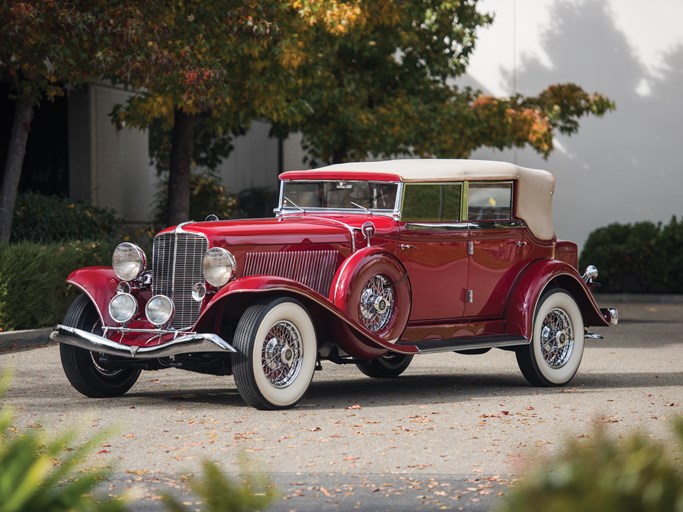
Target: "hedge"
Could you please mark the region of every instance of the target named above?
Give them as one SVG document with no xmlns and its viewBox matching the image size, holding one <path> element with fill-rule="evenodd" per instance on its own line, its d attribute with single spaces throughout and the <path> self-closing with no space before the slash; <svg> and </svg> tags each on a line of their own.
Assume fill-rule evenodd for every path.
<svg viewBox="0 0 683 512">
<path fill-rule="evenodd" d="M 599 282 L 603 285 L 600 291 L 614 293 L 683 293 L 683 223 L 673 217 L 669 224 L 665 225 L 645 221 L 632 224 L 613 224 L 597 229 L 590 234 L 581 254 L 580 268 L 593 263 L 599 270 Z"/>
<path fill-rule="evenodd" d="M 18 194 L 12 225 L 10 243 L 24 242 L 49 243 L 71 240 L 97 240 L 113 237 L 122 224 L 112 210 L 90 206 L 83 203 L 55 196 L 48 196 L 31 193 Z"/>
<path fill-rule="evenodd" d="M 0 246 L 0 329 L 5 330 L 28 329 L 51 326 L 62 320 L 67 308 L 76 295 L 76 290 L 69 290 L 64 280 L 75 269 L 85 266 L 110 264 L 114 242 L 72 242 L 57 244 L 42 244 L 24 243 Z"/>
</svg>

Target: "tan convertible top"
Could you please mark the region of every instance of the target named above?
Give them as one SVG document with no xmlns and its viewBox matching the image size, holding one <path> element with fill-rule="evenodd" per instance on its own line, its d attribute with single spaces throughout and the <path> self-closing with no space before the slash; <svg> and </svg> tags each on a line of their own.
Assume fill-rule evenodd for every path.
<svg viewBox="0 0 683 512">
<path fill-rule="evenodd" d="M 554 232 L 552 218 L 552 197 L 554 190 L 554 176 L 547 171 L 522 167 L 506 162 L 474 160 L 440 159 L 400 159 L 386 161 L 345 163 L 332 165 L 305 172 L 310 180 L 318 173 L 321 178 L 331 172 L 344 174 L 346 179 L 352 179 L 356 173 L 359 179 L 369 179 L 369 175 L 376 174 L 378 178 L 392 175 L 405 182 L 496 181 L 516 181 L 516 217 L 524 220 L 534 235 L 540 239 L 547 240 L 554 238 Z M 300 174 L 296 171 L 286 173 L 280 177 L 285 180 Z"/>
</svg>

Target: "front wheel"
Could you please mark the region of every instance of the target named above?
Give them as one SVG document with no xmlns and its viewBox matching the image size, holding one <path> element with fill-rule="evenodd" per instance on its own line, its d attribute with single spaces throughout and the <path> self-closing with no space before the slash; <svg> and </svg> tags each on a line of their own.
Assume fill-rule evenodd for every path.
<svg viewBox="0 0 683 512">
<path fill-rule="evenodd" d="M 313 377 L 317 355 L 317 344 L 314 326 L 307 311 L 298 301 L 285 297 L 281 297 L 268 302 L 247 307 L 237 326 L 234 337 L 234 344 L 237 352 L 234 356 L 233 373 L 238 392 L 247 404 L 259 409 L 269 410 L 291 408 L 303 397 Z"/>
<path fill-rule="evenodd" d="M 123 395 L 134 385 L 142 370 L 132 368 L 118 369 L 110 369 L 99 359 L 101 354 L 63 343 L 60 346 L 60 355 L 63 369 L 68 380 L 75 389 L 86 396 L 94 398 L 114 397 Z M 91 301 L 84 295 L 80 295 L 74 301 L 67 311 L 63 324 L 102 336 L 101 322 L 98 313 Z"/>
<path fill-rule="evenodd" d="M 413 355 L 387 354 L 376 359 L 356 362 L 356 365 L 361 372 L 366 375 L 373 378 L 395 378 L 402 374 L 412 361 Z"/>
<path fill-rule="evenodd" d="M 582 316 L 578 306 L 572 296 L 561 290 L 551 290 L 541 297 L 534 317 L 532 341 L 529 345 L 517 348 L 516 355 L 519 368 L 530 384 L 544 387 L 565 385 L 574 377 L 580 365 L 584 348 L 584 326 Z"/>
</svg>

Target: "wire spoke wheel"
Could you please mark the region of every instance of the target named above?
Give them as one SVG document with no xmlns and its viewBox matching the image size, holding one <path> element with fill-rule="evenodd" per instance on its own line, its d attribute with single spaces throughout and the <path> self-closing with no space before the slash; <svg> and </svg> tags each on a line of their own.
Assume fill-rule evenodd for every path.
<svg viewBox="0 0 683 512">
<path fill-rule="evenodd" d="M 317 358 L 317 341 L 313 323 L 305 307 L 297 300 L 287 297 L 280 297 L 253 305 L 246 309 L 238 323 L 234 337 L 234 345 L 237 351 L 233 361 L 233 373 L 238 391 L 247 404 L 259 409 L 283 409 L 293 407 L 303 397 L 312 379 Z"/>
<path fill-rule="evenodd" d="M 555 308 L 548 313 L 544 319 L 541 331 L 541 338 L 540 342 L 541 352 L 546 363 L 552 368 L 557 369 L 563 367 L 570 359 L 573 350 L 574 342 L 574 334 L 570 318 L 565 311 Z"/>
<path fill-rule="evenodd" d="M 578 369 L 582 358 L 584 346 L 584 324 L 580 310 L 573 297 L 561 289 L 551 289 L 543 294 L 538 303 L 534 317 L 532 337 L 530 344 L 516 348 L 517 363 L 524 376 L 530 384 L 537 386 L 562 386 L 571 381 Z"/>
<path fill-rule="evenodd" d="M 393 314 L 395 307 L 394 291 L 388 278 L 380 273 L 371 277 L 362 289 L 359 307 L 360 313 L 360 317 L 365 327 L 372 332 L 376 332 L 381 330 L 387 325 Z"/>
</svg>

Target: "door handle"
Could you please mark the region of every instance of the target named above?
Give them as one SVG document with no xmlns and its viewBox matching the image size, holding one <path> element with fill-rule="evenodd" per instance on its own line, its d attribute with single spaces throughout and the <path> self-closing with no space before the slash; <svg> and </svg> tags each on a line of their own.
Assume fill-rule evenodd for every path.
<svg viewBox="0 0 683 512">
<path fill-rule="evenodd" d="M 400 249 L 404 250 L 411 249 L 417 249 L 417 247 L 413 245 L 409 244 L 405 244 L 401 243 L 403 244 L 399 244 Z"/>
</svg>

